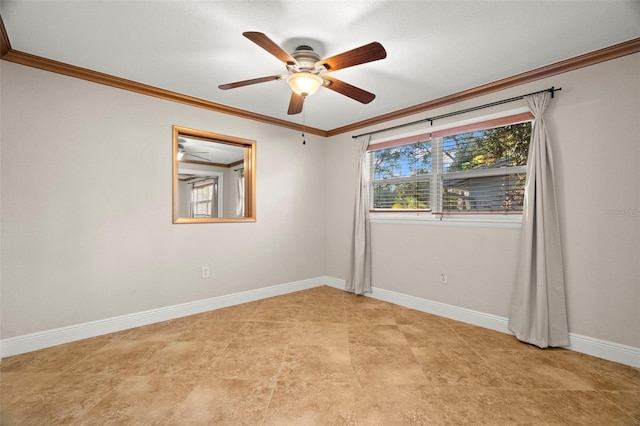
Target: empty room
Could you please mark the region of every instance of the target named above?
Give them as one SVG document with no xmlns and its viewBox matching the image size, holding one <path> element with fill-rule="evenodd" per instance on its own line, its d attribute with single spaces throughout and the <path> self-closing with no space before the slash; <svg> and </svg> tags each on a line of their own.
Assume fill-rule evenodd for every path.
<svg viewBox="0 0 640 426">
<path fill-rule="evenodd" d="M 640 1 L 604 1 L 40 1 L 0 0 L 0 425 L 210 425 L 640 425 L 640 120 Z"/>
</svg>

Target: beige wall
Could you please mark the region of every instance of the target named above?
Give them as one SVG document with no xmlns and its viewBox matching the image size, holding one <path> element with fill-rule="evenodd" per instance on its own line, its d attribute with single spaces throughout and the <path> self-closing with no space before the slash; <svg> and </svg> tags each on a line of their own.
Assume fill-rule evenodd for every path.
<svg viewBox="0 0 640 426">
<path fill-rule="evenodd" d="M 640 218 L 636 214 L 640 207 L 640 101 L 640 54 L 635 54 L 526 85 L 409 118 L 405 122 L 552 87 L 563 87 L 547 110 L 546 121 L 553 142 L 566 270 L 567 300 L 570 332 L 640 348 Z M 519 229 L 387 224 L 373 223 L 373 286 L 504 317 L 507 315 L 517 256 Z M 352 220 L 356 151 L 351 135 L 341 135 L 329 139 L 327 144 L 326 275 L 346 279 L 350 231 Z M 443 285 L 437 281 L 441 270 L 449 275 L 449 284 Z M 617 213 L 631 211 L 631 216 L 612 216 L 610 211 Z M 501 108 L 510 108 L 526 104 L 516 103 Z"/>
<path fill-rule="evenodd" d="M 10 337 L 320 276 L 346 277 L 354 194 L 356 150 L 350 133 L 326 139 L 310 136 L 303 147 L 298 132 L 197 109 L 0 61 L 1 82 L 0 175 L 2 339 Z M 565 257 L 570 332 L 640 348 L 640 217 L 614 217 L 606 213 L 640 208 L 640 168 L 635 163 L 640 156 L 640 54 L 636 54 L 420 115 L 404 122 L 554 86 L 563 88 L 549 108 L 546 120 L 554 143 Z M 500 316 L 506 316 L 517 256 L 518 229 L 413 225 L 373 224 L 374 286 Z M 258 168 L 257 202 L 258 222 L 250 224 L 171 225 L 171 128 L 174 124 L 257 140 Z M 200 266 L 211 266 L 212 279 L 200 280 Z M 436 281 L 441 270 L 449 274 L 448 286 Z"/>
<path fill-rule="evenodd" d="M 307 137 L 307 145 L 302 145 L 299 132 L 240 119 L 0 61 L 2 72 L 1 184 L 2 198 L 2 339 L 71 325 L 320 276 L 324 275 L 324 146 L 321 138 Z M 172 124 L 257 140 L 257 223 L 172 225 L 171 202 Z M 204 265 L 210 266 L 212 277 L 202 281 L 199 270 Z"/>
</svg>

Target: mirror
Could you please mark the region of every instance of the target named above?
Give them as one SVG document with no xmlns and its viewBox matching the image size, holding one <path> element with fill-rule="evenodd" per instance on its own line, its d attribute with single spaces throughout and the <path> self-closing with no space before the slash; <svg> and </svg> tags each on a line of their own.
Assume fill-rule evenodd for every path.
<svg viewBox="0 0 640 426">
<path fill-rule="evenodd" d="M 198 130 L 173 125 L 173 223 L 251 222 L 256 221 L 255 190 L 256 145 L 255 141 Z"/>
</svg>

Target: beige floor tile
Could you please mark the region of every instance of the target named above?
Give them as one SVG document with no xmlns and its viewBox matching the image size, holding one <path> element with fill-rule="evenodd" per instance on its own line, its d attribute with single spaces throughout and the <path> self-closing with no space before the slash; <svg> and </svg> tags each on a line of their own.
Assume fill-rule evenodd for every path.
<svg viewBox="0 0 640 426">
<path fill-rule="evenodd" d="M 324 286 L 49 348 L 4 359 L 0 365 L 0 424 L 21 426 L 54 424 L 85 425 L 212 425 L 423 425 L 640 425 L 640 370 L 563 349 L 542 349 L 523 344 L 508 335 L 443 318 Z"/>
<path fill-rule="evenodd" d="M 547 425 L 545 421 L 530 410 L 524 410 L 522 406 L 511 406 L 507 404 L 506 393 L 503 389 L 469 386 L 433 386 L 442 407 L 442 416 L 446 419 L 445 424 L 452 425 L 482 425 L 501 426 L 524 425 Z"/>
<path fill-rule="evenodd" d="M 338 382 L 314 380 L 310 381 L 278 381 L 267 411 L 264 423 L 266 425 L 282 426 L 291 425 L 299 426 L 306 425 L 356 425 L 354 394 L 353 385 L 349 382 Z"/>
<path fill-rule="evenodd" d="M 290 304 L 278 305 L 274 303 L 267 304 L 263 304 L 251 314 L 249 319 L 252 321 L 267 321 L 284 322 L 291 321 L 292 318 L 296 318 L 302 307 L 302 305 L 296 304 Z"/>
<path fill-rule="evenodd" d="M 372 297 L 364 296 L 359 296 L 351 294 L 345 294 L 344 299 L 343 297 L 344 304 L 347 309 L 385 309 L 390 307 L 392 305 L 390 303 L 376 299 Z"/>
<path fill-rule="evenodd" d="M 429 384 L 436 385 L 448 385 L 494 387 L 500 387 L 506 385 L 503 379 L 474 351 L 466 348 L 460 349 L 452 348 L 414 347 L 412 350 Z"/>
<path fill-rule="evenodd" d="M 544 353 L 536 351 L 481 351 L 480 355 L 493 371 L 497 372 L 500 377 L 505 381 L 507 386 L 523 388 L 579 390 L 591 390 L 590 386 L 573 373 L 559 366 L 550 360 Z"/>
<path fill-rule="evenodd" d="M 303 380 L 350 381 L 353 379 L 353 370 L 351 366 L 351 359 L 348 346 L 320 346 L 298 345 L 289 345 L 287 349 L 281 369 L 278 376 L 279 380 Z"/>
<path fill-rule="evenodd" d="M 560 350 L 546 353 L 547 356 L 553 363 L 574 374 L 594 389 L 605 390 L 631 390 L 640 391 L 640 369 L 635 368 L 621 364 L 608 361 L 572 351 L 564 350 Z"/>
<path fill-rule="evenodd" d="M 322 309 L 329 307 L 338 307 L 342 309 L 345 307 L 344 298 L 342 294 L 319 294 L 315 295 L 308 295 L 304 302 L 303 306 L 307 308 L 314 308 L 314 307 Z"/>
<path fill-rule="evenodd" d="M 290 344 L 295 345 L 346 346 L 349 342 L 348 332 L 349 326 L 343 323 L 302 322 L 299 322 L 292 331 L 290 340 Z"/>
<path fill-rule="evenodd" d="M 408 346 L 368 346 L 350 345 L 351 361 L 355 376 L 360 383 L 381 382 L 393 384 L 428 384 L 427 380 L 414 355 Z"/>
<path fill-rule="evenodd" d="M 396 325 L 390 325 L 372 324 L 366 325 L 354 325 L 350 327 L 348 331 L 349 343 L 353 345 L 368 346 L 409 346 L 404 334 L 403 334 Z"/>
<path fill-rule="evenodd" d="M 167 419 L 172 417 L 178 405 L 185 400 L 197 384 L 197 380 L 193 378 L 186 378 L 171 376 L 130 376 L 83 415 L 80 420 L 80 424 L 106 424 L 129 425 L 139 424 L 152 425 L 162 425 L 167 424 Z"/>
<path fill-rule="evenodd" d="M 502 391 L 506 400 L 505 407 L 527 414 L 534 418 L 541 419 L 539 424 L 560 425 L 640 425 L 640 419 L 634 417 L 633 398 L 620 405 L 620 402 L 630 395 L 625 395 L 618 399 L 619 395 L 613 395 L 608 391 L 556 390 L 530 389 L 506 389 Z M 640 407 L 636 404 L 636 410 Z"/>
<path fill-rule="evenodd" d="M 249 344 L 239 343 L 231 343 L 216 357 L 210 374 L 214 377 L 220 378 L 239 379 L 275 379 L 280 370 L 284 357 L 287 346 L 283 345 Z"/>
<path fill-rule="evenodd" d="M 262 424 L 272 394 L 275 387 L 275 381 L 271 381 L 244 379 L 231 379 L 207 378 L 200 381 L 186 398 L 186 399 L 177 405 L 168 424 L 183 425 L 258 425 Z"/>
<path fill-rule="evenodd" d="M 397 324 L 402 324 L 432 327 L 443 327 L 449 329 L 449 326 L 443 318 L 433 315 L 408 308 L 396 306 L 391 312 Z"/>
<path fill-rule="evenodd" d="M 348 318 L 344 306 L 337 304 L 331 303 L 327 305 L 304 305 L 294 320 L 298 322 L 310 322 L 333 323 L 348 323 Z"/>
<path fill-rule="evenodd" d="M 531 419 L 532 423 L 536 425 L 540 424 L 543 425 L 548 424 L 543 420 L 548 413 L 551 395 L 551 391 L 543 389 L 519 388 L 512 388 L 507 388 L 497 389 L 504 399 L 504 406 L 499 411 L 512 411 Z"/>
<path fill-rule="evenodd" d="M 6 410 L 25 400 L 31 398 L 31 393 L 38 393 L 40 389 L 50 384 L 48 383 L 54 381 L 57 374 L 49 373 L 33 373 L 11 372 L 2 372 L 0 375 L 0 410 Z"/>
<path fill-rule="evenodd" d="M 623 411 L 635 419 L 640 423 L 640 391 L 626 391 L 600 391 L 600 394 L 613 403 Z"/>
<path fill-rule="evenodd" d="M 58 374 L 52 376 L 50 380 L 40 383 L 27 393 L 23 394 L 21 398 L 10 403 L 3 412 L 3 424 L 13 423 L 22 425 L 41 424 L 46 418 L 46 424 L 73 424 L 79 422 L 79 418 L 122 382 L 122 378 L 118 376 L 106 375 Z"/>
<path fill-rule="evenodd" d="M 443 405 L 430 385 L 397 385 L 385 383 L 355 384 L 355 394 L 356 416 L 358 424 L 369 425 L 383 425 L 387 426 L 404 425 L 445 425 L 447 420 L 444 414 Z"/>
<path fill-rule="evenodd" d="M 244 324 L 236 333 L 232 340 L 233 343 L 262 344 L 285 344 L 289 343 L 294 327 L 293 323 L 249 321 Z"/>
<path fill-rule="evenodd" d="M 634 425 L 639 424 L 633 417 L 626 413 L 610 401 L 598 391 L 582 391 L 550 390 L 545 393 L 546 401 L 544 420 L 550 424 L 555 425 L 573 425 L 577 426 L 588 425 Z"/>
<path fill-rule="evenodd" d="M 469 348 L 464 340 L 451 330 L 451 328 L 444 326 L 433 326 L 425 324 L 401 324 L 397 327 L 403 334 L 410 347 L 421 347 L 441 349 L 444 348 Z"/>
<path fill-rule="evenodd" d="M 212 375 L 214 368 L 214 362 L 217 357 L 224 352 L 228 344 L 206 341 L 202 342 L 192 341 L 184 342 L 170 342 L 163 348 L 150 357 L 140 368 L 135 375 L 174 375 L 199 377 Z"/>
<path fill-rule="evenodd" d="M 468 325 L 454 328 L 455 333 L 467 343 L 471 347 L 478 350 L 535 350 L 535 347 L 518 341 L 514 336 L 493 330 Z"/>
<path fill-rule="evenodd" d="M 209 317 L 198 322 L 177 337 L 177 341 L 213 342 L 218 343 L 228 343 L 235 339 L 239 331 L 246 323 L 242 321 L 222 321 L 214 320 Z"/>
<path fill-rule="evenodd" d="M 369 324 L 392 325 L 396 324 L 394 316 L 392 314 L 390 309 L 382 308 L 370 308 L 366 309 L 362 309 L 352 312 L 348 317 L 350 318 L 350 322 L 355 323 Z"/>
<path fill-rule="evenodd" d="M 65 372 L 80 374 L 110 374 L 133 375 L 157 352 L 161 350 L 167 343 L 156 341 L 149 341 L 115 340 L 76 363 L 65 369 Z"/>
</svg>

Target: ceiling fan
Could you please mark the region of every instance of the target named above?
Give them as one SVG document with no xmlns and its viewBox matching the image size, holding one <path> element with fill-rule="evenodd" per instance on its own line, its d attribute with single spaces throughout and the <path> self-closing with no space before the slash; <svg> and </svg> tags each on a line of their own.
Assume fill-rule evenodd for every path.
<svg viewBox="0 0 640 426">
<path fill-rule="evenodd" d="M 181 161 L 184 157 L 188 156 L 200 159 L 206 161 L 210 161 L 209 159 L 196 154 L 207 154 L 207 151 L 195 151 L 186 149 L 184 145 L 185 141 L 183 138 L 179 138 L 178 149 L 178 155 L 177 159 Z"/>
<path fill-rule="evenodd" d="M 375 98 L 374 94 L 327 75 L 333 71 L 386 58 L 386 52 L 383 46 L 376 41 L 331 57 L 322 59 L 311 47 L 304 45 L 298 46 L 294 52 L 289 54 L 264 34 L 259 32 L 243 32 L 244 36 L 280 60 L 285 63 L 288 74 L 280 74 L 225 84 L 219 85 L 219 89 L 226 90 L 271 81 L 286 79 L 292 90 L 288 111 L 289 115 L 301 113 L 305 98 L 314 93 L 322 86 L 353 99 L 364 104 L 369 103 Z"/>
</svg>

